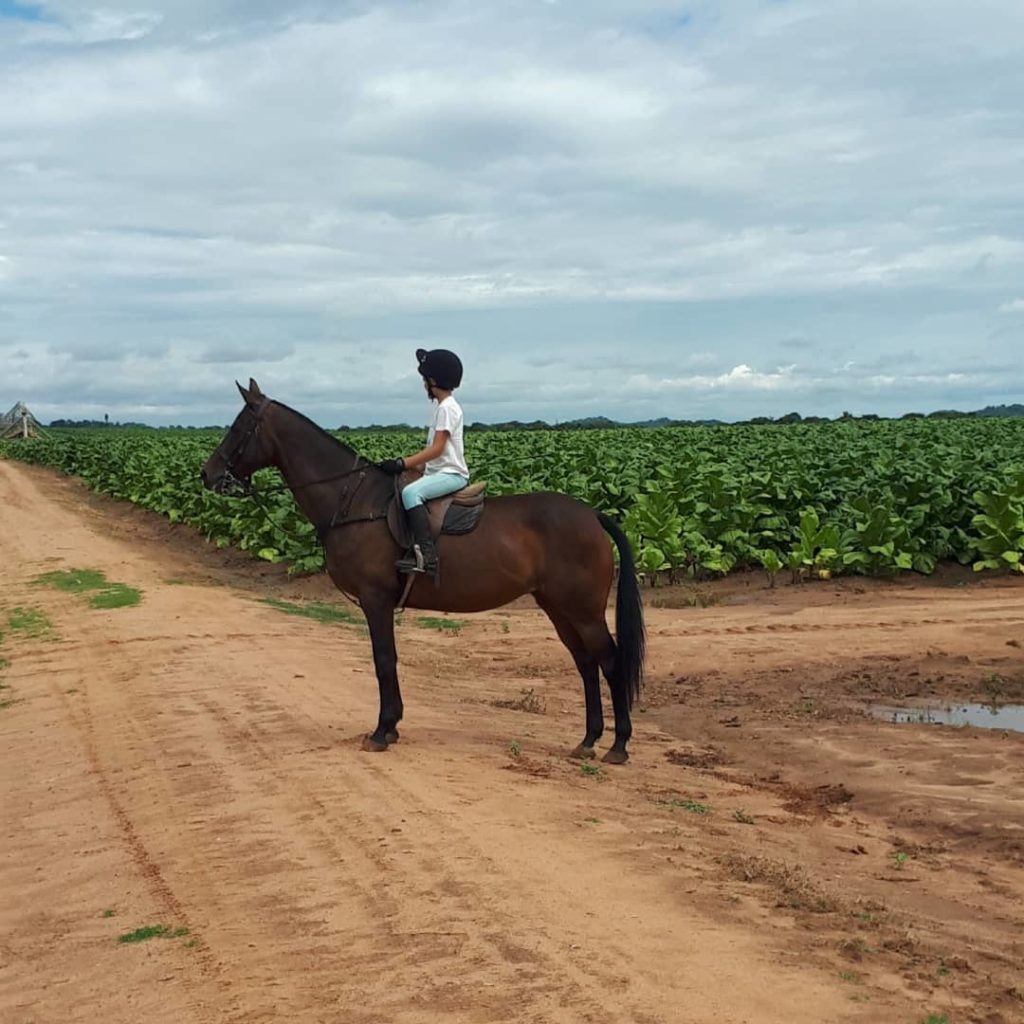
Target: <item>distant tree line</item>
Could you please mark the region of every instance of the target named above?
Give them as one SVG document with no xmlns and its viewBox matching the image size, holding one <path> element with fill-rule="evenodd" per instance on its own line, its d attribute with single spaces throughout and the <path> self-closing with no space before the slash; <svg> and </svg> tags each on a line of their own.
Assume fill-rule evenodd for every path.
<svg viewBox="0 0 1024 1024">
<path fill-rule="evenodd" d="M 80 420 L 62 419 L 51 420 L 49 426 L 56 428 L 95 428 L 118 427 L 123 428 L 127 427 L 136 428 L 153 429 L 147 424 L 129 421 L 123 422 L 112 422 L 107 418 L 100 420 L 84 419 Z"/>
<path fill-rule="evenodd" d="M 49 424 L 50 428 L 83 428 L 94 429 L 98 428 L 143 429 L 147 430 L 166 429 L 194 431 L 227 430 L 226 426 L 216 425 L 193 426 L 189 425 L 173 425 L 165 427 L 155 427 L 149 424 L 132 421 L 119 421 L 83 419 L 79 420 L 63 419 L 54 419 Z"/>
<path fill-rule="evenodd" d="M 466 426 L 466 431 L 509 431 L 542 430 L 549 431 L 591 429 L 682 427 L 725 425 L 726 421 L 715 419 L 673 419 L 664 417 L 645 421 L 622 422 L 599 416 L 552 423 L 543 420 L 525 421 L 516 420 L 494 423 L 474 422 Z M 871 413 L 856 415 L 845 410 L 836 421 L 879 421 L 885 419 L 943 419 L 1006 416 L 1024 416 L 1024 404 L 988 406 L 978 411 L 939 410 L 928 413 L 909 412 L 899 417 L 885 417 Z M 806 417 L 795 411 L 776 418 L 761 416 L 745 420 L 729 421 L 737 425 L 760 425 L 817 424 L 831 422 L 829 417 L 811 415 Z M 396 424 L 373 424 L 367 427 L 351 427 L 344 424 L 336 429 L 340 432 L 353 431 L 388 432 L 400 430 L 413 431 L 419 428 L 404 423 Z"/>
<path fill-rule="evenodd" d="M 724 425 L 726 421 L 715 419 L 673 419 L 665 417 L 635 422 L 620 422 L 601 416 L 552 423 L 543 420 L 525 421 L 514 420 L 495 423 L 474 422 L 465 427 L 469 431 L 558 431 L 588 429 L 683 427 Z M 1024 404 L 989 406 L 977 411 L 939 410 L 928 413 L 909 412 L 899 417 L 883 417 L 872 413 L 857 415 L 845 411 L 835 420 L 842 421 L 875 421 L 898 418 L 902 420 L 1024 416 Z M 194 431 L 227 430 L 226 426 L 218 425 L 194 426 L 176 425 L 164 428 L 155 428 L 148 424 L 131 421 L 122 422 L 105 420 L 84 419 L 80 420 L 58 419 L 51 421 L 49 426 L 55 428 L 101 428 L 168 429 Z M 761 425 L 816 424 L 831 422 L 827 416 L 803 416 L 795 411 L 776 418 L 761 416 L 733 422 L 737 425 Z M 423 428 L 404 423 L 374 424 L 363 427 L 339 426 L 336 431 L 382 432 L 415 431 Z"/>
</svg>

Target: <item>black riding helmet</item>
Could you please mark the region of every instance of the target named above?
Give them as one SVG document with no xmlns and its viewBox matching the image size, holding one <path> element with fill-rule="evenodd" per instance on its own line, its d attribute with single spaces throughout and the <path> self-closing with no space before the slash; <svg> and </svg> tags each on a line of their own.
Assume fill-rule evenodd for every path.
<svg viewBox="0 0 1024 1024">
<path fill-rule="evenodd" d="M 419 348 L 416 352 L 419 373 L 426 379 L 431 380 L 438 387 L 444 390 L 452 390 L 460 386 L 463 374 L 463 369 L 461 361 L 455 353 L 445 349 L 425 350 Z"/>
</svg>

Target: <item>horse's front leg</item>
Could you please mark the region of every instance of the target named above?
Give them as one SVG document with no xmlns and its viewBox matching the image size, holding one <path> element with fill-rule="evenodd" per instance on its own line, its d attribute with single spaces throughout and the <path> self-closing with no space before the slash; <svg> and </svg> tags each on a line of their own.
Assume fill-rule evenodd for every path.
<svg viewBox="0 0 1024 1024">
<path fill-rule="evenodd" d="M 375 670 L 379 686 L 380 708 L 378 723 L 375 731 L 364 738 L 362 745 L 364 750 L 378 752 L 386 750 L 389 744 L 398 741 L 397 725 L 402 717 L 403 709 L 397 672 L 397 657 L 394 626 L 394 600 L 382 597 L 374 600 L 363 600 L 363 607 L 370 633 Z"/>
</svg>

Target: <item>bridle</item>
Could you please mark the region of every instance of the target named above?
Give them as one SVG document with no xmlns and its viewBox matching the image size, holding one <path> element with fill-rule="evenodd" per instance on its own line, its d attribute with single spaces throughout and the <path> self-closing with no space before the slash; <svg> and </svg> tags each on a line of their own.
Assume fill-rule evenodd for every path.
<svg viewBox="0 0 1024 1024">
<path fill-rule="evenodd" d="M 241 476 L 236 474 L 235 467 L 244 457 L 252 440 L 259 435 L 265 413 L 274 401 L 266 396 L 262 396 L 259 405 L 252 411 L 252 421 L 228 456 L 224 456 L 225 471 L 216 488 L 217 493 L 227 497 L 251 497 L 274 527 L 294 539 L 298 539 L 271 518 L 270 512 L 253 486 L 251 475 Z M 289 486 L 292 492 L 317 485 L 347 478 L 358 473 L 360 478 L 350 494 L 347 487 L 341 492 L 339 505 L 344 504 L 344 510 L 340 506 L 328 523 L 323 526 L 313 523 L 321 540 L 330 529 L 356 523 L 371 522 L 386 518 L 387 509 L 365 515 L 353 516 L 348 513 L 372 463 L 354 452 L 354 462 L 350 469 L 330 476 Z"/>
<path fill-rule="evenodd" d="M 217 493 L 229 497 L 244 497 L 253 495 L 251 476 L 238 477 L 234 471 L 236 465 L 244 456 L 250 443 L 259 433 L 264 415 L 272 400 L 263 395 L 258 407 L 252 412 L 252 421 L 244 434 L 235 446 L 230 455 L 224 456 L 225 473 L 217 485 Z M 223 441 L 217 451 L 223 446 Z"/>
</svg>

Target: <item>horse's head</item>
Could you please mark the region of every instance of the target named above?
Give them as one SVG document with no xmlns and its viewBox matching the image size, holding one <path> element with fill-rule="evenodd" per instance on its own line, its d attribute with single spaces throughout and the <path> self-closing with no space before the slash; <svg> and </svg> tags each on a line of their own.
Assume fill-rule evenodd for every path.
<svg viewBox="0 0 1024 1024">
<path fill-rule="evenodd" d="M 260 390 L 258 385 L 251 377 L 248 389 L 236 383 L 245 404 L 220 443 L 201 469 L 200 475 L 204 486 L 217 493 L 230 496 L 241 496 L 251 492 L 251 474 L 272 464 L 271 446 L 265 432 L 262 428 L 265 414 L 272 403 Z"/>
</svg>

